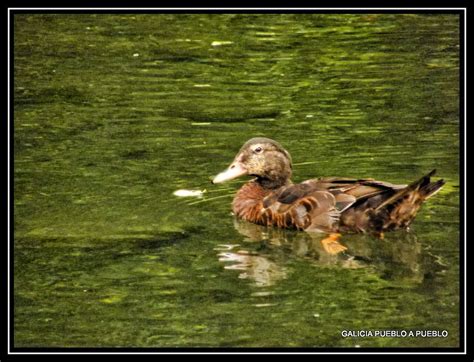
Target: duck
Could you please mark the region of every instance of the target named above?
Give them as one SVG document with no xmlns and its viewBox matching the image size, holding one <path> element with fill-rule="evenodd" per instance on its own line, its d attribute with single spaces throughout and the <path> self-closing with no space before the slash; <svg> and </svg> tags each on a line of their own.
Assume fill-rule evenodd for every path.
<svg viewBox="0 0 474 362">
<path fill-rule="evenodd" d="M 237 218 L 259 225 L 330 234 L 325 242 L 335 244 L 342 233 L 373 233 L 383 238 L 383 232 L 409 228 L 422 204 L 441 189 L 445 183 L 443 179 L 432 182 L 431 177 L 436 173 L 435 169 L 412 183 L 400 185 L 368 178 L 322 177 L 307 180 L 300 183 L 291 182 L 293 168 L 291 155 L 280 143 L 269 138 L 257 137 L 249 140 L 242 146 L 228 168 L 214 177 L 211 183 L 218 184 L 244 176 L 254 177 L 238 190 L 232 202 L 232 211 Z M 342 249 L 336 245 L 336 252 Z"/>
</svg>

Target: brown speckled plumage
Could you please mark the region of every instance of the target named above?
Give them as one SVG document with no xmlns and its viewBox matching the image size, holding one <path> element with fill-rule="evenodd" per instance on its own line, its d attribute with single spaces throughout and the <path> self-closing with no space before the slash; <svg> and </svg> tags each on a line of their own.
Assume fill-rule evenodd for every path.
<svg viewBox="0 0 474 362">
<path fill-rule="evenodd" d="M 241 148 L 230 167 L 214 179 L 215 183 L 222 182 L 245 174 L 257 177 L 243 185 L 236 195 L 232 205 L 233 211 L 237 217 L 258 224 L 309 231 L 330 232 L 379 232 L 407 228 L 413 220 L 423 202 L 438 191 L 444 184 L 443 179 L 432 183 L 429 178 L 435 174 L 434 170 L 425 176 L 409 185 L 396 185 L 371 179 L 327 178 L 311 179 L 298 184 L 292 184 L 290 180 L 292 172 L 291 158 L 288 152 L 277 142 L 266 138 L 255 138 L 250 140 Z"/>
</svg>

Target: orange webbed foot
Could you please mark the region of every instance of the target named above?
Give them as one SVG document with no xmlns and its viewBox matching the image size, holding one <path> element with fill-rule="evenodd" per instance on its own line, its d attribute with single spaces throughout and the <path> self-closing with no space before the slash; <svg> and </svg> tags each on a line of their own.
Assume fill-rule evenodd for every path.
<svg viewBox="0 0 474 362">
<path fill-rule="evenodd" d="M 334 255 L 342 252 L 348 249 L 346 248 L 348 247 L 343 246 L 339 241 L 341 234 L 337 233 L 330 233 L 329 236 L 321 240 L 321 244 L 322 244 L 324 250 L 328 253 Z"/>
<path fill-rule="evenodd" d="M 372 233 L 373 237 L 374 237 L 380 240 L 384 240 L 385 239 L 385 235 L 384 232 L 380 231 L 381 232 L 374 232 Z"/>
</svg>

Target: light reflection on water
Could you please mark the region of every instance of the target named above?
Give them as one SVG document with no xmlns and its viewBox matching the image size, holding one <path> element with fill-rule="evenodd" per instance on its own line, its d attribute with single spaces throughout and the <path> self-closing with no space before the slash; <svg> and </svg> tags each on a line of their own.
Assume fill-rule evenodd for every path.
<svg viewBox="0 0 474 362">
<path fill-rule="evenodd" d="M 341 242 L 349 248 L 341 253 L 336 254 L 326 251 L 321 242 L 325 234 L 288 231 L 253 224 L 235 219 L 234 226 L 243 237 L 242 244 L 231 244 L 219 245 L 214 249 L 219 251 L 218 255 L 219 261 L 223 263 L 226 270 L 240 270 L 238 278 L 251 280 L 256 286 L 263 287 L 271 286 L 286 278 L 288 273 L 286 262 L 292 256 L 306 260 L 318 268 L 330 267 L 353 269 L 366 268 L 370 269 L 370 273 L 380 274 L 382 278 L 394 280 L 401 280 L 415 284 L 423 283 L 425 278 L 432 278 L 439 274 L 445 272 L 447 265 L 439 257 L 424 249 L 414 233 L 403 231 L 388 234 L 387 240 L 364 235 L 344 235 Z M 276 248 L 284 251 L 287 255 L 284 259 L 276 258 L 273 252 Z"/>
<path fill-rule="evenodd" d="M 190 347 L 199 346 L 266 347 L 428 346 L 441 347 L 458 345 L 459 307 L 459 152 L 459 20 L 456 15 L 398 14 L 110 14 L 15 15 L 14 24 L 14 259 L 15 345 L 20 346 L 89 346 Z M 328 255 L 320 243 L 323 236 L 269 229 L 234 221 L 229 203 L 244 180 L 217 187 L 210 185 L 210 178 L 227 166 L 243 143 L 255 135 L 277 139 L 293 155 L 295 183 L 320 176 L 370 177 L 395 183 L 407 183 L 435 168 L 448 184 L 419 212 L 411 233 L 389 233 L 383 241 L 367 235 L 344 235 L 340 241 L 349 249 L 338 255 Z M 390 328 L 449 329 L 448 339 L 384 339 L 350 340 L 339 337 L 342 329 Z M 179 198 L 172 194 L 178 190 L 201 191 L 196 198 Z"/>
</svg>

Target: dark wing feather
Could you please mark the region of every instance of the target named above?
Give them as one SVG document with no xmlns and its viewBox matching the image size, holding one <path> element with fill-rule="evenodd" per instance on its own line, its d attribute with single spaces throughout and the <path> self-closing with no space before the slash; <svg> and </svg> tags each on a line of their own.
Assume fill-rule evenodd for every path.
<svg viewBox="0 0 474 362">
<path fill-rule="evenodd" d="M 300 184 L 293 184 L 282 188 L 277 195 L 277 202 L 285 204 L 290 204 L 306 196 L 313 191 L 315 191 L 312 185 L 302 183 Z"/>
</svg>

